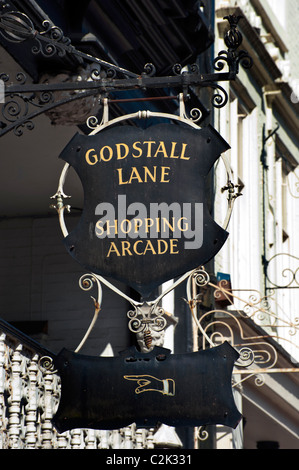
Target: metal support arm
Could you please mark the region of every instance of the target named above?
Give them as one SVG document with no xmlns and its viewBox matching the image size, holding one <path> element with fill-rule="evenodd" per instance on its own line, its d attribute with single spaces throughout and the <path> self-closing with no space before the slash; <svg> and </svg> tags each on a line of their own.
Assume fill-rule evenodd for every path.
<svg viewBox="0 0 299 470">
<path fill-rule="evenodd" d="M 6 11 L 4 5 L 0 14 L 0 33 L 8 42 L 17 43 L 23 43 L 29 39 L 32 54 L 40 55 L 44 58 L 69 56 L 79 59 L 84 73 L 83 78 L 78 71 L 78 77 L 71 76 L 69 81 L 62 82 L 27 83 L 27 76 L 23 73 L 18 73 L 16 77 L 17 83 L 12 83 L 8 74 L 4 72 L 0 73 L 0 79 L 5 83 L 5 102 L 2 106 L 0 122 L 0 136 L 12 130 L 18 135 L 22 135 L 24 126 L 30 130 L 34 128 L 32 119 L 43 113 L 76 100 L 94 96 L 97 101 L 103 98 L 107 98 L 110 93 L 128 90 L 140 90 L 145 91 L 168 88 L 179 93 L 183 91 L 185 100 L 188 100 L 188 92 L 190 88 L 209 88 L 216 90 L 211 99 L 213 107 L 219 108 L 224 106 L 227 102 L 228 98 L 226 90 L 218 83 L 235 79 L 239 69 L 239 62 L 246 68 L 251 68 L 252 60 L 245 50 L 238 50 L 242 42 L 242 36 L 236 27 L 241 17 L 233 15 L 226 17 L 230 26 L 225 36 L 224 40 L 228 49 L 219 53 L 213 64 L 216 73 L 201 74 L 197 63 L 183 68 L 180 64 L 175 64 L 172 69 L 173 75 L 156 77 L 154 64 L 146 64 L 142 73 L 138 75 L 127 70 L 77 50 L 59 28 L 48 21 L 43 22 L 44 31 L 37 31 L 29 17 L 20 11 Z M 226 65 L 229 71 L 222 71 Z M 63 98 L 56 98 L 63 92 Z"/>
</svg>

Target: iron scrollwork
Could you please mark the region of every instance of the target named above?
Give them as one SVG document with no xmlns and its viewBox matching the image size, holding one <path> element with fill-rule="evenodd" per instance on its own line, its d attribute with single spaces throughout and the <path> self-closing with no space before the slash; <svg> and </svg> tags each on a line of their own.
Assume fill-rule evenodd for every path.
<svg viewBox="0 0 299 470">
<path fill-rule="evenodd" d="M 0 127 L 6 131 L 13 129 L 15 135 L 20 136 L 23 134 L 23 129 L 31 130 L 34 129 L 34 124 L 32 120 L 34 117 L 44 112 L 46 106 L 53 105 L 53 96 L 52 92 L 45 90 L 38 94 L 39 95 L 30 93 L 28 96 L 23 95 L 20 93 L 14 93 L 9 95 L 2 107 L 2 116 L 5 121 L 0 123 Z M 18 84 L 22 86 L 26 86 L 27 76 L 22 72 L 17 73 L 15 78 Z M 4 84 L 9 82 L 10 78 L 8 74 L 2 73 L 0 77 Z M 32 107 L 36 110 L 31 111 Z"/>
<path fill-rule="evenodd" d="M 229 50 L 220 52 L 213 65 L 217 73 L 207 74 L 201 74 L 198 64 L 192 64 L 184 67 L 180 64 L 175 64 L 172 71 L 174 75 L 165 77 L 155 77 L 156 71 L 154 64 L 149 63 L 145 64 L 142 74 L 137 74 L 77 50 L 71 43 L 70 39 L 64 36 L 63 31 L 51 22 L 47 20 L 42 23 L 43 31 L 36 30 L 32 20 L 25 14 L 19 11 L 7 11 L 6 4 L 3 0 L 0 4 L 0 34 L 8 41 L 14 43 L 23 43 L 30 40 L 32 54 L 48 58 L 55 56 L 62 58 L 67 55 L 75 61 L 80 68 L 88 72 L 81 78 L 71 77 L 70 80 L 61 82 L 55 81 L 35 84 L 27 84 L 27 77 L 23 74 L 19 74 L 16 78 L 16 84 L 8 84 L 10 78 L 4 73 L 0 78 L 5 82 L 5 94 L 7 101 L 2 107 L 2 121 L 0 125 L 0 136 L 12 130 L 19 136 L 23 133 L 24 127 L 31 131 L 34 127 L 32 119 L 43 113 L 47 113 L 51 117 L 52 110 L 59 107 L 59 113 L 68 104 L 75 100 L 93 98 L 97 101 L 115 91 L 136 89 L 179 88 L 183 89 L 185 100 L 189 98 L 188 91 L 189 87 L 210 88 L 214 90 L 211 99 L 212 107 L 219 108 L 225 106 L 228 100 L 227 92 L 218 82 L 234 80 L 239 70 L 239 63 L 249 69 L 253 62 L 245 50 L 238 51 L 242 41 L 242 35 L 237 27 L 240 18 L 233 15 L 226 17 L 229 23 L 229 29 L 225 37 L 225 43 Z M 205 109 L 199 109 L 195 108 L 190 111 L 190 118 L 194 123 L 210 113 Z M 228 72 L 222 72 L 225 62 L 228 66 Z"/>
<path fill-rule="evenodd" d="M 47 20 L 43 21 L 44 31 L 40 32 L 36 31 L 33 23 L 27 15 L 19 11 L 10 11 L 1 15 L 0 21 L 1 33 L 9 42 L 20 43 L 30 38 L 35 40 L 34 46 L 32 48 L 32 53 L 37 54 L 41 53 L 44 57 L 50 57 L 56 54 L 62 57 L 72 48 L 70 39 L 64 36 L 62 30 Z"/>
<path fill-rule="evenodd" d="M 295 172 L 294 168 L 292 172 L 293 173 L 289 173 L 286 179 L 286 181 L 288 189 L 289 192 L 292 197 L 298 199 L 299 197 L 299 175 Z M 291 177 L 292 174 L 293 179 L 298 180 L 296 181 L 290 181 Z"/>
<path fill-rule="evenodd" d="M 271 286 L 269 289 L 280 289 L 295 288 L 299 288 L 299 257 L 293 255 L 288 253 L 278 253 L 273 256 L 268 260 L 264 260 L 265 265 L 266 277 Z M 279 276 L 276 277 L 274 281 L 271 275 L 271 266 L 276 264 L 277 260 L 280 263 L 289 262 L 289 266 L 279 264 L 281 270 L 280 273 L 280 279 L 278 279 Z M 284 266 L 282 270 L 280 266 Z M 292 260 L 294 264 L 291 265 Z"/>
<path fill-rule="evenodd" d="M 129 319 L 128 326 L 130 330 L 137 335 L 137 338 L 141 346 L 145 346 L 145 349 L 148 350 L 152 349 L 155 333 L 160 333 L 165 329 L 167 325 L 167 321 L 165 317 L 165 312 L 163 308 L 156 305 L 157 304 L 150 305 L 145 302 L 141 305 L 135 306 L 134 310 L 131 310 L 126 313 Z"/>
<path fill-rule="evenodd" d="M 56 374 L 57 372 L 57 371 L 54 367 L 54 361 L 52 357 L 48 356 L 43 356 L 39 359 L 38 364 L 39 366 L 42 371 L 47 374 Z"/>
<path fill-rule="evenodd" d="M 225 279 L 215 285 L 203 267 L 190 275 L 187 285 L 188 304 L 197 329 L 201 336 L 201 345 L 203 349 L 210 348 L 227 341 L 238 350 L 239 357 L 235 365 L 234 375 L 243 377 L 234 384 L 234 388 L 249 378 L 254 377 L 256 386 L 261 386 L 265 383 L 264 375 L 279 372 L 298 372 L 298 368 L 278 368 L 278 352 L 271 340 L 275 340 L 286 347 L 290 351 L 298 349 L 298 343 L 293 339 L 299 331 L 299 317 L 288 318 L 270 292 L 264 297 L 260 292 L 253 289 L 232 289 Z M 206 311 L 200 307 L 204 300 L 204 290 L 213 294 L 216 304 L 214 309 Z M 219 300 L 225 298 L 232 309 L 222 309 Z M 258 330 L 249 335 L 246 328 L 251 326 L 258 325 Z M 250 293 L 249 298 L 243 297 L 245 292 Z M 295 279 L 294 273 L 298 273 L 298 268 L 293 274 Z"/>
<path fill-rule="evenodd" d="M 34 55 L 41 54 L 45 59 L 57 55 L 62 58 L 68 54 L 77 60 L 78 64 L 84 64 L 84 60 L 98 65 L 95 68 L 95 76 L 99 75 L 98 67 L 103 66 L 107 71 L 108 76 L 114 76 L 117 71 L 128 76 L 136 77 L 137 75 L 125 69 L 112 64 L 84 53 L 78 50 L 71 44 L 71 40 L 67 37 L 65 37 L 63 31 L 49 20 L 44 20 L 42 23 L 43 31 L 36 30 L 32 21 L 27 15 L 19 11 L 6 11 L 6 4 L 2 2 L 2 10 L 5 10 L 0 16 L 0 32 L 7 41 L 15 43 L 20 43 L 32 38 L 34 42 L 31 51 Z"/>
<path fill-rule="evenodd" d="M 226 62 L 232 72 L 236 74 L 239 72 L 239 63 L 246 69 L 250 69 L 252 67 L 253 63 L 252 59 L 249 55 L 246 50 L 238 50 L 242 43 L 243 39 L 241 32 L 237 28 L 239 21 L 244 17 L 233 15 L 229 15 L 223 18 L 227 19 L 230 25 L 230 29 L 225 33 L 224 41 L 228 49 L 227 51 L 223 50 L 219 52 L 218 56 L 214 60 L 214 68 L 219 71 L 223 70 Z"/>
</svg>

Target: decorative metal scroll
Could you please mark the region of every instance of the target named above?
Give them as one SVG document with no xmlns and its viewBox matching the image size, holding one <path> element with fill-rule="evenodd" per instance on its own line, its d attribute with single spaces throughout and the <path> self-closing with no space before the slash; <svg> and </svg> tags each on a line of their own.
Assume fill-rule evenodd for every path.
<svg viewBox="0 0 299 470">
<path fill-rule="evenodd" d="M 297 167 L 291 165 L 287 159 L 283 157 L 283 162 L 286 166 L 286 179 L 285 184 L 291 197 L 298 199 L 299 197 L 299 174 L 295 171 L 298 170 L 298 164 Z"/>
<path fill-rule="evenodd" d="M 40 55 L 45 58 L 49 58 L 56 55 L 61 58 L 65 57 L 67 54 L 76 58 L 78 63 L 81 64 L 85 61 L 91 62 L 103 68 L 107 76 L 115 76 L 118 72 L 127 76 L 136 77 L 137 75 L 125 69 L 89 55 L 78 50 L 71 44 L 71 40 L 64 36 L 63 31 L 49 20 L 44 20 L 42 24 L 44 31 L 38 31 L 36 30 L 32 21 L 27 15 L 19 11 L 6 11 L 6 5 L 2 3 L 0 7 L 3 11 L 0 16 L 0 30 L 3 37 L 8 41 L 14 43 L 21 43 L 27 40 L 33 40 L 33 44 L 31 51 L 33 55 Z M 98 76 L 101 68 L 97 67 L 94 72 L 94 76 Z"/>
<path fill-rule="evenodd" d="M 271 286 L 267 289 L 282 289 L 299 288 L 299 257 L 293 255 L 288 253 L 279 253 L 272 256 L 268 261 L 267 259 L 265 267 L 266 273 L 266 277 Z M 272 267 L 275 268 L 276 266 L 280 266 L 275 269 L 275 275 L 272 271 Z"/>
<path fill-rule="evenodd" d="M 288 348 L 299 349 L 298 341 L 294 341 L 295 336 L 299 334 L 299 317 L 289 318 L 282 310 L 273 297 L 269 296 L 262 296 L 257 290 L 243 289 L 232 289 L 226 280 L 222 280 L 217 285 L 212 282 L 207 272 L 203 268 L 190 275 L 187 284 L 187 301 L 195 324 L 200 334 L 202 348 L 205 349 L 227 341 L 239 352 L 240 356 L 236 364 L 234 374 L 244 376 L 236 385 L 252 377 L 256 377 L 255 384 L 261 386 L 264 382 L 263 374 L 270 373 L 299 372 L 299 368 L 277 368 L 278 353 L 272 339 Z M 201 312 L 200 308 L 207 290 L 211 292 L 216 302 L 216 309 Z M 255 325 L 260 333 L 249 336 L 244 331 L 244 325 Z M 223 300 L 223 296 L 227 299 L 230 309 L 224 309 L 217 303 L 217 299 Z M 243 297 L 245 293 L 250 294 L 247 300 Z M 238 309 L 235 303 L 242 304 Z"/>
<path fill-rule="evenodd" d="M 185 101 L 189 98 L 188 91 L 189 87 L 209 88 L 215 91 L 211 98 L 212 106 L 218 108 L 225 106 L 228 100 L 227 92 L 218 82 L 234 80 L 239 70 L 239 64 L 248 69 L 252 64 L 252 60 L 246 51 L 238 50 L 242 43 L 242 35 L 237 28 L 240 17 L 233 15 L 226 17 L 230 25 L 224 40 L 229 50 L 220 52 L 213 63 L 216 73 L 208 74 L 200 73 L 198 65 L 194 64 L 183 68 L 181 64 L 175 64 L 172 69 L 174 76 L 156 77 L 154 65 L 150 63 L 146 64 L 142 73 L 137 74 L 77 50 L 71 43 L 70 39 L 64 36 L 63 31 L 48 20 L 43 22 L 43 31 L 36 30 L 33 23 L 29 17 L 20 11 L 8 11 L 6 3 L 1 3 L 0 8 L 0 33 L 8 42 L 24 44 L 27 40 L 32 53 L 47 58 L 55 56 L 62 58 L 67 55 L 77 61 L 80 72 L 76 75 L 67 77 L 59 82 L 59 77 L 42 77 L 39 84 L 28 83 L 28 77 L 23 73 L 18 73 L 15 78 L 16 83 L 11 83 L 12 78 L 6 72 L 0 73 L 0 78 L 5 84 L 5 101 L 1 110 L 0 136 L 13 130 L 16 135 L 21 136 L 25 129 L 30 130 L 34 128 L 33 119 L 43 113 L 48 114 L 52 120 L 54 114 L 60 122 L 68 122 L 71 115 L 80 125 L 82 116 L 73 112 L 74 107 L 65 116 L 65 111 L 72 102 L 80 99 L 87 109 L 91 107 L 98 109 L 101 99 L 108 96 L 112 91 L 155 89 L 163 89 L 167 88 L 183 90 Z M 205 116 L 210 112 L 202 106 L 202 110 L 192 109 L 190 115 Z M 177 96 L 167 96 L 160 99 L 177 99 Z M 222 71 L 225 66 L 229 67 L 227 72 Z M 146 98 L 147 102 L 152 98 Z"/>
<path fill-rule="evenodd" d="M 231 71 L 232 70 L 237 74 L 239 70 L 239 64 L 241 63 L 244 68 L 247 69 L 251 68 L 253 63 L 252 59 L 245 50 L 238 50 L 242 43 L 243 38 L 241 32 L 237 28 L 239 22 L 242 16 L 230 15 L 223 18 L 228 20 L 230 25 L 230 29 L 225 33 L 224 41 L 228 49 L 227 51 L 220 51 L 218 55 L 214 60 L 214 66 L 216 70 L 222 70 L 226 62 L 229 67 Z"/>
<path fill-rule="evenodd" d="M 165 313 L 159 304 L 163 297 L 171 290 L 188 278 L 193 269 L 189 270 L 179 277 L 177 281 L 165 292 L 157 297 L 156 299 L 137 302 L 117 288 L 101 274 L 94 272 L 85 276 L 80 281 L 80 287 L 87 291 L 97 284 L 98 290 L 98 299 L 94 298 L 95 308 L 95 312 L 94 317 L 82 343 L 83 345 L 95 323 L 101 307 L 101 282 L 113 291 L 127 300 L 134 307 L 128 312 L 129 324 L 129 329 L 142 339 L 145 349 L 150 350 L 156 343 L 153 338 L 157 340 L 162 331 L 171 323 L 176 323 L 176 319 L 171 315 L 165 315 Z M 187 119 L 183 103 L 183 97 L 181 97 L 181 111 L 180 116 L 170 115 L 163 113 L 154 113 L 147 111 L 141 111 L 109 121 L 108 118 L 108 106 L 107 101 L 103 121 L 93 130 L 91 134 L 128 118 L 146 119 L 150 117 L 166 117 L 170 119 L 177 120 L 197 129 L 199 129 L 197 125 L 191 120 Z M 61 174 L 57 191 L 52 198 L 56 200 L 56 204 L 50 206 L 57 210 L 61 229 L 65 239 L 68 237 L 68 230 L 65 221 L 64 215 L 65 211 L 69 212 L 71 207 L 64 202 L 65 198 L 70 198 L 64 192 L 64 185 L 70 165 L 66 162 Z M 232 175 L 230 166 L 224 154 L 220 154 L 227 172 L 227 182 L 222 191 L 228 191 L 227 198 L 228 203 L 226 215 L 222 225 L 222 230 L 226 229 L 229 223 L 235 199 L 240 195 L 239 192 L 235 192 L 235 186 L 231 181 Z M 78 346 L 77 351 L 82 347 Z"/>
</svg>

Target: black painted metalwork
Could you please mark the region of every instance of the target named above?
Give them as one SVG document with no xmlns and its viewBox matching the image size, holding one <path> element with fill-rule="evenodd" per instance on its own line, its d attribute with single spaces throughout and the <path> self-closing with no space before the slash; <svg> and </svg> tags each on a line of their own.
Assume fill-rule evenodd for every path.
<svg viewBox="0 0 299 470">
<path fill-rule="evenodd" d="M 140 353 L 133 347 L 121 353 L 118 357 L 102 358 L 77 354 L 64 349 L 57 355 L 54 362 L 62 381 L 62 393 L 59 407 L 52 421 L 60 433 L 75 428 L 114 429 L 120 428 L 135 422 L 139 426 L 155 426 L 158 422 L 173 426 L 194 426 L 212 424 L 221 424 L 235 428 L 242 418 L 234 402 L 231 385 L 231 377 L 234 363 L 238 357 L 238 352 L 226 342 L 219 346 L 198 352 L 175 355 L 165 348 L 155 347 L 151 353 Z"/>
<path fill-rule="evenodd" d="M 240 63 L 245 68 L 251 68 L 252 60 L 245 50 L 238 50 L 242 42 L 242 35 L 237 27 L 240 17 L 233 15 L 226 17 L 230 26 L 224 38 L 228 51 L 221 51 L 215 59 L 213 65 L 216 73 L 201 74 L 197 63 L 184 68 L 179 64 L 173 65 L 173 76 L 155 76 L 155 66 L 150 63 L 146 64 L 142 73 L 136 74 L 118 66 L 107 62 L 78 50 L 72 45 L 70 39 L 65 37 L 62 30 L 47 20 L 43 22 L 44 31 L 37 31 L 29 17 L 20 11 L 7 11 L 6 3 L 2 1 L 2 11 L 0 15 L 0 33 L 8 42 L 22 44 L 27 41 L 33 55 L 41 55 L 44 59 L 49 59 L 55 56 L 62 58 L 67 55 L 75 58 L 88 75 L 85 79 L 77 78 L 62 83 L 56 82 L 46 83 L 28 83 L 28 77 L 23 73 L 18 73 L 15 78 L 16 83 L 12 83 L 12 78 L 5 73 L 0 74 L 0 78 L 5 84 L 5 102 L 2 106 L 0 122 L 0 136 L 13 130 L 16 135 L 22 135 L 24 128 L 30 130 L 34 128 L 33 119 L 39 115 L 75 100 L 84 99 L 94 96 L 98 101 L 114 92 L 133 90 L 147 91 L 168 88 L 176 93 L 183 91 L 185 100 L 189 98 L 189 90 L 194 87 L 214 89 L 211 101 L 212 106 L 218 108 L 225 106 L 228 100 L 227 91 L 218 83 L 236 79 Z M 56 97 L 55 92 L 61 92 L 70 93 L 60 98 Z M 209 114 L 205 108 L 203 115 Z M 225 73 L 223 70 L 226 65 L 228 69 Z"/>
<path fill-rule="evenodd" d="M 223 18 L 227 19 L 230 25 L 230 29 L 225 33 L 224 41 L 228 49 L 227 51 L 221 51 L 218 55 L 214 61 L 214 66 L 216 70 L 222 70 L 224 66 L 224 63 L 227 63 L 229 67 L 231 73 L 236 74 L 239 72 L 239 64 L 241 63 L 243 67 L 247 69 L 251 68 L 252 64 L 252 59 L 245 50 L 238 50 L 242 43 L 243 38 L 241 33 L 237 27 L 240 20 L 242 16 L 230 15 Z"/>
</svg>

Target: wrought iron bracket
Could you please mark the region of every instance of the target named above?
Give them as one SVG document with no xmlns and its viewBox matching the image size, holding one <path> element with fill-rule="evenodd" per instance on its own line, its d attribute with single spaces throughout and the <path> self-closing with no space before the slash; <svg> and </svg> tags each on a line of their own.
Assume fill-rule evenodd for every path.
<svg viewBox="0 0 299 470">
<path fill-rule="evenodd" d="M 78 77 L 71 76 L 69 80 L 62 83 L 55 80 L 50 82 L 38 83 L 28 83 L 28 78 L 22 71 L 15 76 L 16 83 L 12 83 L 8 74 L 4 72 L 0 73 L 0 78 L 5 84 L 5 101 L 2 105 L 0 123 L 0 137 L 12 130 L 19 136 L 23 134 L 24 127 L 30 130 L 34 128 L 32 120 L 39 115 L 76 100 L 92 97 L 99 102 L 113 92 L 132 90 L 146 91 L 169 88 L 172 92 L 172 98 L 176 99 L 179 93 L 183 92 L 185 102 L 189 97 L 189 90 L 207 88 L 214 90 L 211 100 L 212 107 L 219 108 L 225 106 L 228 100 L 227 91 L 218 83 L 234 80 L 239 71 L 239 64 L 248 69 L 252 66 L 252 59 L 245 50 L 238 50 L 242 43 L 242 35 L 237 26 L 241 17 L 233 15 L 225 17 L 229 23 L 229 28 L 224 38 L 227 49 L 220 52 L 213 62 L 215 73 L 202 74 L 197 64 L 182 67 L 179 63 L 173 66 L 171 76 L 155 76 L 155 68 L 153 64 L 146 64 L 142 73 L 137 74 L 77 50 L 71 43 L 70 39 L 65 37 L 62 30 L 48 21 L 43 22 L 44 31 L 37 31 L 29 17 L 20 11 L 7 11 L 7 4 L 2 2 L 0 6 L 0 34 L 9 42 L 21 44 L 29 40 L 32 54 L 41 56 L 45 58 L 70 56 L 76 60 L 84 72 L 83 78 L 78 71 Z M 205 108 L 203 115 L 209 114 Z M 228 70 L 224 72 L 225 65 Z"/>
</svg>

